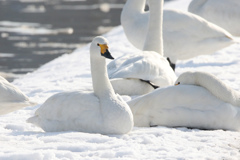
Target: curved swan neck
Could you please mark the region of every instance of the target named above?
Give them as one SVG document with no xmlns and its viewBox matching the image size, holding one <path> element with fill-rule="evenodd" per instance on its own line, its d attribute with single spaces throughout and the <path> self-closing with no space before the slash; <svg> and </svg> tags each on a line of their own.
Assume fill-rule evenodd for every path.
<svg viewBox="0 0 240 160">
<path fill-rule="evenodd" d="M 92 74 L 92 81 L 94 93 L 99 97 L 104 96 L 109 97 L 110 95 L 114 95 L 114 91 L 109 80 L 107 72 L 106 61 L 104 57 L 98 56 L 96 56 L 92 55 L 97 52 L 99 52 L 100 55 L 100 51 L 95 49 L 95 48 L 91 46 L 90 48 L 90 52 L 94 53 L 92 54 L 90 54 L 91 72 Z"/>
<path fill-rule="evenodd" d="M 163 55 L 163 40 L 162 33 L 163 9 L 163 4 L 164 0 L 149 0 L 149 17 L 148 28 L 147 37 L 146 37 L 143 50 L 146 51 L 154 51 L 160 54 L 161 55 Z"/>
<path fill-rule="evenodd" d="M 239 106 L 240 108 L 240 94 L 236 91 L 232 89 L 220 80 L 214 76 L 210 74 L 199 72 L 194 72 L 196 73 L 192 73 L 193 79 L 193 84 L 201 86 L 205 88 L 215 96 L 220 99 L 235 106 Z"/>
</svg>

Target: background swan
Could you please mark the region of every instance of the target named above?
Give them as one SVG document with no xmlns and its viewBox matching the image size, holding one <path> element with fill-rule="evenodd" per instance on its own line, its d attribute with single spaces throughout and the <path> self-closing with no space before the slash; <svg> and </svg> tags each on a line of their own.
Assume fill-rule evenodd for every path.
<svg viewBox="0 0 240 160">
<path fill-rule="evenodd" d="M 161 29 L 154 33 L 149 31 L 144 40 L 145 41 L 143 50 L 136 53 L 132 54 L 125 55 L 116 59 L 108 64 L 108 74 L 111 79 L 120 78 L 128 79 L 128 83 L 133 84 L 129 86 L 126 85 L 126 79 L 121 82 L 121 79 L 118 79 L 118 83 L 112 83 L 113 87 L 116 92 L 120 94 L 131 95 L 138 95 L 146 93 L 154 89 L 145 84 L 140 80 L 150 81 L 158 86 L 163 87 L 171 85 L 175 82 L 176 78 L 175 74 L 171 68 L 168 61 L 163 57 L 163 49 L 162 34 Z M 151 18 L 155 19 L 159 17 L 158 23 L 149 23 L 149 30 L 153 29 L 158 28 L 162 28 L 162 12 L 163 0 L 150 0 L 149 3 L 150 8 L 155 8 L 159 10 L 156 14 L 151 13 Z M 154 42 L 149 39 L 155 36 L 159 41 L 158 45 Z M 159 52 L 159 53 L 152 51 L 151 52 L 152 48 L 156 48 Z M 133 80 L 135 82 L 129 82 Z M 137 87 L 139 89 L 133 89 Z"/>
<path fill-rule="evenodd" d="M 24 107 L 36 105 L 37 104 L 29 100 L 29 98 L 19 89 L 15 86 L 8 82 L 7 80 L 0 76 L 0 115 L 3 115 L 14 111 L 20 109 Z"/>
<path fill-rule="evenodd" d="M 180 127 L 178 126 L 187 127 L 209 129 L 219 129 L 240 130 L 240 106 L 231 100 L 236 98 L 239 102 L 240 95 L 214 76 L 207 73 L 199 72 L 192 73 L 191 71 L 183 74 L 177 79 L 176 83 L 180 82 L 180 85 L 158 89 L 148 94 L 129 101 L 128 103 L 132 110 L 134 117 L 134 122 L 135 126 L 146 127 L 158 125 L 161 125 L 173 127 Z"/>
<path fill-rule="evenodd" d="M 107 72 L 105 59 L 103 56 L 107 58 L 113 59 L 108 50 L 107 44 L 107 40 L 102 37 L 95 37 L 92 42 L 90 48 L 91 70 L 92 76 L 93 92 L 73 91 L 75 92 L 65 92 L 54 95 L 47 100 L 36 112 L 34 116 L 27 121 L 33 123 L 41 128 L 46 131 L 77 131 L 94 133 L 109 134 L 121 134 L 128 133 L 132 129 L 133 123 L 133 119 L 131 111 L 129 107 L 126 102 L 122 100 L 120 96 L 115 94 L 113 89 L 107 76 Z"/>
<path fill-rule="evenodd" d="M 232 89 L 224 83 L 221 81 L 215 76 L 211 74 L 204 72 L 185 72 L 178 77 L 177 82 L 179 82 L 181 84 L 188 84 L 201 86 L 209 90 L 213 95 L 222 100 L 235 106 L 236 106 L 240 107 L 240 93 Z"/>
<path fill-rule="evenodd" d="M 198 15 L 204 18 L 209 21 L 214 23 L 220 26 L 228 31 L 235 36 L 240 36 L 240 27 L 239 29 L 240 23 L 240 9 L 239 11 L 240 5 L 240 1 L 238 0 L 192 0 L 192 1 L 189 6 L 188 11 Z"/>
<path fill-rule="evenodd" d="M 234 43 L 232 35 L 225 30 L 214 24 L 209 22 L 201 17 L 191 13 L 182 11 L 172 10 L 163 10 L 163 36 L 164 56 L 169 57 L 171 62 L 175 64 L 177 60 L 183 60 L 191 58 L 199 55 L 206 54 L 210 54 L 214 52 L 230 45 Z M 145 0 L 128 0 L 125 5 L 122 11 L 121 18 L 121 23 L 124 29 L 124 31 L 129 41 L 138 49 L 143 50 L 145 40 L 149 31 L 154 33 L 154 32 L 158 33 L 161 28 L 156 27 L 153 29 L 148 28 L 148 24 L 150 23 L 158 25 L 159 18 L 157 18 L 159 8 L 155 7 L 150 7 L 149 11 L 144 11 L 145 5 Z M 155 36 L 149 39 L 150 41 L 155 43 L 156 45 L 160 44 L 159 39 Z M 159 53 L 162 52 L 153 47 L 148 49 L 150 49 Z M 155 15 L 156 18 L 152 18 L 151 15 Z"/>
</svg>

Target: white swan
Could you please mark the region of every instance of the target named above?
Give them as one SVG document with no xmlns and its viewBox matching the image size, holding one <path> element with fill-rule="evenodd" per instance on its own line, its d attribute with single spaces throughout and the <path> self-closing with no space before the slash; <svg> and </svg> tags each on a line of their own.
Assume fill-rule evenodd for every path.
<svg viewBox="0 0 240 160">
<path fill-rule="evenodd" d="M 108 58 L 113 59 L 108 50 L 108 43 L 106 39 L 102 37 L 95 37 L 92 42 L 90 48 L 91 71 L 92 75 L 92 80 L 93 88 L 94 92 L 85 92 L 81 91 L 65 92 L 54 95 L 48 99 L 46 101 L 36 112 L 34 117 L 28 119 L 28 121 L 40 127 L 46 131 L 77 131 L 93 133 L 110 134 L 121 134 L 128 133 L 132 129 L 133 125 L 133 117 L 130 109 L 126 102 L 122 100 L 120 96 L 115 94 L 107 75 L 106 63 L 104 57 Z"/>
<path fill-rule="evenodd" d="M 240 36 L 240 27 L 239 29 L 240 23 L 240 1 L 238 0 L 192 0 L 192 1 L 189 6 L 188 11 L 198 15 L 204 18 L 209 21 L 214 23 L 225 29 L 235 36 Z"/>
<path fill-rule="evenodd" d="M 7 80 L 0 76 L 0 115 L 3 115 L 14 111 L 20 109 L 24 107 L 36 105 L 37 104 L 29 100 L 29 98 L 19 89 L 15 86 L 8 82 Z"/>
<path fill-rule="evenodd" d="M 172 127 L 188 127 L 206 129 L 223 129 L 236 130 L 240 131 L 240 94 L 230 88 L 214 76 L 210 74 L 201 72 L 186 72 L 177 79 L 176 83 L 181 85 L 158 89 L 148 94 L 129 101 L 128 103 L 131 108 L 133 113 L 135 126 L 146 127 L 158 125 L 162 125 Z"/>
<path fill-rule="evenodd" d="M 172 67 L 175 68 L 175 64 L 177 60 L 183 60 L 195 57 L 196 56 L 204 54 L 210 54 L 214 52 L 230 45 L 235 42 L 232 37 L 232 35 L 223 29 L 214 24 L 207 21 L 199 16 L 188 12 L 173 10 L 163 10 L 163 36 L 164 56 L 169 57 L 172 63 L 173 63 Z M 153 28 L 148 28 L 148 23 L 150 23 L 158 25 L 159 18 L 151 19 L 151 15 L 155 13 L 155 17 L 157 16 L 159 8 L 156 7 L 152 8 L 150 7 L 149 11 L 144 11 L 145 5 L 145 0 L 128 0 L 124 6 L 121 15 L 121 23 L 124 29 L 124 31 L 129 41 L 137 48 L 142 50 L 144 46 L 145 41 L 147 34 L 149 31 L 157 34 L 162 29 L 157 27 Z M 156 36 L 149 38 L 149 43 L 153 42 L 157 46 L 162 43 L 158 41 L 161 40 Z M 153 47 L 148 49 L 161 53 L 157 48 Z"/>
<path fill-rule="evenodd" d="M 149 85 L 143 84 L 145 83 L 140 80 L 149 81 L 161 87 L 168 86 L 174 84 L 176 78 L 175 74 L 171 68 L 168 61 L 163 57 L 162 36 L 161 29 L 156 33 L 152 32 L 148 32 L 144 46 L 144 51 L 139 51 L 138 53 L 125 55 L 113 61 L 108 64 L 108 69 L 109 77 L 112 79 L 118 78 L 116 84 L 116 80 L 111 81 L 114 89 L 117 93 L 121 94 L 130 95 L 139 95 L 147 93 L 154 89 Z M 150 8 L 156 8 L 157 12 L 155 13 L 151 12 L 150 19 L 154 19 L 159 18 L 158 23 L 149 23 L 149 30 L 157 28 L 162 28 L 162 12 L 163 0 L 150 0 L 149 2 Z M 160 43 L 157 44 L 149 39 L 153 37 L 158 38 Z M 150 49 L 154 47 L 160 52 L 158 54 Z M 118 79 L 123 78 L 125 79 Z"/>
</svg>

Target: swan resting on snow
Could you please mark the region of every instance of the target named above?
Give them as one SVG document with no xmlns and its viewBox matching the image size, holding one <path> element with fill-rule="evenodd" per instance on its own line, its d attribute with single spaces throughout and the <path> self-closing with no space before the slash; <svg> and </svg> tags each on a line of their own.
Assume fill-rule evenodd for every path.
<svg viewBox="0 0 240 160">
<path fill-rule="evenodd" d="M 108 64 L 108 74 L 114 89 L 116 93 L 123 95 L 140 95 L 148 93 L 154 90 L 154 85 L 161 87 L 165 87 L 171 85 L 173 85 L 176 79 L 176 75 L 170 66 L 168 61 L 163 57 L 157 53 L 152 51 L 140 51 L 137 53 L 123 56 L 116 59 Z M 143 81 L 148 81 L 152 82 L 152 86 L 145 82 Z"/>
<path fill-rule="evenodd" d="M 177 60 L 185 60 L 200 55 L 207 54 L 211 54 L 234 43 L 236 43 L 231 34 L 222 28 L 196 15 L 189 12 L 174 10 L 163 10 L 163 27 L 158 27 L 158 25 L 162 15 L 159 14 L 159 6 L 149 7 L 149 11 L 144 11 L 145 7 L 145 0 L 127 0 L 126 4 L 125 4 L 121 14 L 121 24 L 123 27 L 126 36 L 131 43 L 137 48 L 144 51 L 144 44 L 150 31 L 151 37 L 148 37 L 149 43 L 154 43 L 150 48 L 149 46 L 150 51 L 155 51 L 161 53 L 159 46 L 162 42 L 161 38 L 158 37 L 160 31 L 163 32 L 163 36 L 164 56 L 170 59 L 171 66 L 175 69 L 175 64 Z M 149 27 L 149 25 L 154 26 L 156 27 Z"/>
<path fill-rule="evenodd" d="M 188 11 L 198 15 L 215 24 L 225 29 L 235 36 L 240 36 L 240 27 L 239 29 L 240 23 L 240 9 L 239 11 L 240 5 L 240 1 L 238 0 L 191 0 L 193 1 L 189 4 Z"/>
<path fill-rule="evenodd" d="M 37 105 L 36 104 L 36 103 L 31 101 L 22 91 L 15 86 L 8 82 L 7 80 L 0 76 L 0 115 L 8 114 L 9 113 L 15 111 L 24 107 Z"/>
<path fill-rule="evenodd" d="M 115 94 L 107 75 L 107 71 L 105 57 L 108 58 L 113 59 L 113 58 L 108 50 L 108 43 L 106 39 L 102 37 L 95 37 L 92 42 L 90 48 L 91 71 L 92 75 L 93 92 L 76 91 L 59 93 L 52 96 L 35 112 L 35 116 L 28 119 L 28 122 L 32 123 L 40 127 L 45 131 L 55 132 L 58 131 L 76 131 L 93 133 L 110 134 L 121 134 L 128 133 L 132 129 L 133 125 L 133 117 L 130 109 L 126 102 L 122 100 L 122 99 L 119 95 Z"/>
<path fill-rule="evenodd" d="M 118 58 L 108 64 L 108 73 L 112 83 L 114 90 L 118 93 L 124 95 L 140 95 L 145 94 L 152 91 L 156 86 L 165 87 L 171 85 L 173 85 L 176 79 L 176 75 L 170 66 L 168 62 L 163 56 L 162 33 L 160 29 L 158 33 L 148 32 L 146 40 L 144 44 L 144 51 L 139 50 L 137 53 L 132 54 L 128 54 Z M 157 8 L 158 10 L 157 14 L 162 15 L 163 0 L 149 0 L 149 4 L 150 8 Z M 149 23 L 149 30 L 156 28 L 162 28 L 162 16 L 160 16 L 159 23 Z M 158 42 L 161 42 L 157 45 L 149 39 L 155 36 L 160 39 Z M 156 47 L 159 52 L 152 51 L 152 47 Z M 151 17 L 154 18 L 155 16 L 151 11 Z M 148 84 L 145 83 L 147 80 Z"/>
<path fill-rule="evenodd" d="M 128 103 L 131 108 L 134 118 L 134 126 L 145 127 L 160 125 L 172 127 L 187 127 L 205 129 L 216 129 L 235 130 L 240 131 L 240 93 L 239 93 L 232 89 L 212 74 L 201 72 L 186 72 L 179 76 L 175 83 L 179 85 L 158 89 L 148 94 L 139 97 L 128 102 Z"/>
</svg>

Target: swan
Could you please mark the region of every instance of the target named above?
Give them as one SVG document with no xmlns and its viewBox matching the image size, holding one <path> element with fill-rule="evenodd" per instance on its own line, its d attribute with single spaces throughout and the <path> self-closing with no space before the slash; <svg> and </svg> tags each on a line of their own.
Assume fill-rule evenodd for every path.
<svg viewBox="0 0 240 160">
<path fill-rule="evenodd" d="M 216 129 L 235 130 L 240 131 L 240 94 L 232 89 L 220 80 L 211 74 L 202 72 L 186 72 L 179 76 L 175 83 L 179 85 L 158 89 L 150 93 L 128 101 L 128 104 L 133 112 L 135 126 L 142 127 L 147 127 L 161 125 L 172 127 L 187 127 L 205 129 Z"/>
<path fill-rule="evenodd" d="M 168 61 L 161 55 L 163 55 L 162 38 L 162 33 L 160 29 L 157 33 L 148 32 L 144 46 L 144 51 L 138 50 L 137 53 L 124 55 L 116 59 L 108 64 L 108 72 L 109 78 L 114 80 L 111 81 L 114 89 L 116 92 L 122 95 L 141 95 L 150 92 L 159 86 L 162 87 L 173 85 L 176 79 L 176 75 L 170 66 Z M 162 15 L 163 0 L 150 0 L 149 3 L 150 8 L 154 8 L 158 9 L 157 15 Z M 158 23 L 149 23 L 149 30 L 162 27 L 162 16 L 157 16 L 151 12 L 151 16 L 150 18 L 154 19 L 159 18 Z M 157 44 L 149 39 L 153 37 L 158 38 L 160 43 Z M 156 48 L 159 52 L 152 51 L 151 48 Z M 147 82 L 148 84 L 144 83 Z"/>
<path fill-rule="evenodd" d="M 198 15 L 204 18 L 209 21 L 214 23 L 225 29 L 235 36 L 240 36 L 240 28 L 239 30 L 240 22 L 240 9 L 239 11 L 240 5 L 240 1 L 238 0 L 191 0 L 193 1 L 189 4 L 188 11 Z"/>
<path fill-rule="evenodd" d="M 0 76 L 0 115 L 4 115 L 22 108 L 24 107 L 37 105 L 36 104 L 36 103 L 32 101 L 18 88 L 12 84 L 10 83 L 4 78 Z"/>
<path fill-rule="evenodd" d="M 59 93 L 52 96 L 45 101 L 39 109 L 35 112 L 35 116 L 31 117 L 27 121 L 36 125 L 42 128 L 45 132 L 70 131 L 76 131 L 92 133 L 111 134 L 121 134 L 128 133 L 132 129 L 133 125 L 133 116 L 129 107 L 126 102 L 122 100 L 122 99 L 119 95 L 115 94 L 107 75 L 106 63 L 105 58 L 113 59 L 113 58 L 108 50 L 108 40 L 101 36 L 99 36 L 94 38 L 91 44 L 90 49 L 90 57 L 92 78 L 93 92 L 76 91 Z"/>
<path fill-rule="evenodd" d="M 174 10 L 163 10 L 163 36 L 164 56 L 167 57 L 173 69 L 175 69 L 175 65 L 177 60 L 185 60 L 199 55 L 206 54 L 210 54 L 216 51 L 226 47 L 236 42 L 235 41 L 230 33 L 216 25 L 196 15 L 189 12 Z M 161 44 L 159 36 L 157 38 L 158 32 L 162 29 L 158 27 L 152 28 L 148 27 L 148 23 L 152 23 L 152 25 L 158 25 L 159 18 L 151 18 L 152 15 L 159 16 L 158 12 L 159 8 L 155 7 L 150 7 L 149 11 L 144 11 L 145 5 L 145 0 L 127 0 L 127 1 L 123 8 L 121 15 L 121 24 L 123 27 L 126 36 L 129 41 L 138 49 L 143 50 L 144 45 L 146 37 L 149 32 L 153 32 L 152 35 L 157 34 L 153 37 L 147 39 L 153 43 L 157 46 Z M 152 46 L 151 50 L 160 53 L 159 48 L 153 47 Z"/>
</svg>

